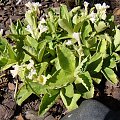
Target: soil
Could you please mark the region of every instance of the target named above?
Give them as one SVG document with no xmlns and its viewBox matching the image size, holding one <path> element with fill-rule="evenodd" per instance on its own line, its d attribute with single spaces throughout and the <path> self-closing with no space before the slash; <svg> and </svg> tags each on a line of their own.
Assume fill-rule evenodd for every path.
<svg viewBox="0 0 120 120">
<path fill-rule="evenodd" d="M 59 120 L 65 115 L 67 111 L 64 106 L 64 105 L 60 98 L 47 113 L 45 116 L 45 118 L 41 118 L 37 116 L 38 109 L 39 107 L 40 101 L 38 97 L 34 95 L 32 95 L 20 106 L 17 105 L 14 98 L 16 84 L 17 80 L 20 80 L 17 78 L 13 79 L 9 71 L 9 69 L 5 71 L 1 73 L 0 72 L 0 76 L 3 75 L 0 78 L 0 120 Z M 24 14 L 26 10 L 26 8 L 24 4 L 28 2 L 28 1 L 35 2 L 35 0 L 23 0 L 17 5 L 16 6 L 17 0 L 0 0 L 0 29 L 4 29 L 4 31 L 8 31 L 3 34 L 7 34 L 9 32 L 8 29 L 10 24 L 10 20 L 12 20 L 14 23 L 18 19 L 22 20 L 24 18 Z M 116 85 L 114 85 L 107 81 L 107 82 L 103 80 L 99 85 L 95 85 L 95 95 L 93 99 L 95 99 L 101 102 L 113 110 L 117 111 L 120 110 L 120 82 Z M 42 14 L 50 7 L 57 7 L 61 4 L 59 3 L 65 3 L 65 1 L 63 0 L 45 0 L 47 1 L 41 0 L 42 7 L 40 8 L 41 10 L 41 14 Z M 120 18 L 118 14 L 117 16 L 116 23 L 118 23 L 120 22 Z M 81 100 L 77 103 L 79 104 L 85 99 L 79 99 Z M 114 10 L 112 9 L 115 9 L 115 7 L 111 7 L 110 12 Z M 73 4 L 72 3 L 70 7 L 72 7 L 75 5 Z M 95 2 L 97 3 L 99 1 L 98 0 Z M 39 2 L 41 1 L 39 0 L 38 0 Z"/>
</svg>

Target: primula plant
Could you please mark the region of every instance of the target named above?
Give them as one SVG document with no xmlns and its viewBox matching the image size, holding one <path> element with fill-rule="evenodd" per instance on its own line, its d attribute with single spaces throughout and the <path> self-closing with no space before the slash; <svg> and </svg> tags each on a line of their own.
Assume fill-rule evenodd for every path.
<svg viewBox="0 0 120 120">
<path fill-rule="evenodd" d="M 61 5 L 59 10 L 49 9 L 48 14 L 46 14 L 46 18 L 39 17 L 39 6 L 42 6 L 38 3 L 31 3 L 29 2 L 25 5 L 28 7 L 28 11 L 26 11 L 24 23 L 18 20 L 16 24 L 11 23 L 10 29 L 12 33 L 4 38 L 1 33 L 0 42 L 0 66 L 1 72 L 11 67 L 13 68 L 10 71 L 13 77 L 19 76 L 19 77 L 23 83 L 21 87 L 19 88 L 15 97 L 18 105 L 21 105 L 23 101 L 27 99 L 31 94 L 36 94 L 39 98 L 41 94 L 42 96 L 41 102 L 39 108 L 39 115 L 44 115 L 47 110 L 55 103 L 56 99 L 61 98 L 69 112 L 70 111 L 78 107 L 77 102 L 81 97 L 87 99 L 94 97 L 94 83 L 99 84 L 104 76 L 107 80 L 117 85 L 118 79 L 116 74 L 117 70 L 117 66 L 120 61 L 120 57 L 118 53 L 120 50 L 120 31 L 117 26 L 114 25 L 114 18 L 110 15 L 106 15 L 106 9 L 110 7 L 104 3 L 102 4 L 95 4 L 95 7 L 88 9 L 89 3 L 84 2 L 84 9 L 81 9 L 80 6 L 76 7 L 69 11 L 65 5 Z M 12 45 L 7 42 L 6 38 L 13 40 Z"/>
</svg>

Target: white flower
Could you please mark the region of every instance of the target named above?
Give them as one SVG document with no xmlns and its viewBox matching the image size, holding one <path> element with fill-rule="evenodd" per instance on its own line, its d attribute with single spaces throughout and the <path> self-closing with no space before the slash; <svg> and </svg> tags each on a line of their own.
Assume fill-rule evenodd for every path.
<svg viewBox="0 0 120 120">
<path fill-rule="evenodd" d="M 29 70 L 34 67 L 34 61 L 33 60 L 29 60 L 30 62 L 27 66 L 28 71 Z"/>
<path fill-rule="evenodd" d="M 43 75 L 39 75 L 41 76 L 38 76 L 37 80 L 40 84 L 45 85 L 47 80 L 47 78 Z"/>
<path fill-rule="evenodd" d="M 41 33 L 46 32 L 48 30 L 47 26 L 41 25 L 39 26 L 40 32 Z"/>
<path fill-rule="evenodd" d="M 33 38 L 35 38 L 34 31 L 33 32 L 33 27 L 31 25 L 27 25 L 27 28 L 24 29 L 29 32 L 30 32 Z"/>
<path fill-rule="evenodd" d="M 89 3 L 85 1 L 84 4 L 85 9 L 87 9 L 89 4 Z"/>
<path fill-rule="evenodd" d="M 74 32 L 73 34 L 73 38 L 77 40 L 78 41 L 80 41 L 80 34 L 82 33 L 78 33 Z"/>
<path fill-rule="evenodd" d="M 40 22 L 41 24 L 46 23 L 45 19 L 43 18 L 41 18 Z"/>
<path fill-rule="evenodd" d="M 88 9 L 88 7 L 89 3 L 85 1 L 84 3 L 85 11 L 85 15 L 87 15 Z"/>
<path fill-rule="evenodd" d="M 32 8 L 32 4 L 30 1 L 24 5 L 30 9 Z"/>
<path fill-rule="evenodd" d="M 101 10 L 101 4 L 95 4 L 95 6 L 98 12 Z"/>
<path fill-rule="evenodd" d="M 66 43 L 66 45 L 70 46 L 71 44 L 72 46 L 72 41 L 70 40 L 69 39 Z"/>
<path fill-rule="evenodd" d="M 32 5 L 35 7 L 43 6 L 38 2 L 32 2 Z"/>
<path fill-rule="evenodd" d="M 42 18 L 38 26 L 39 31 L 40 29 L 40 34 L 48 30 L 48 27 L 43 24 L 47 22 L 44 20 L 46 19 Z"/>
<path fill-rule="evenodd" d="M 100 18 L 104 20 L 106 19 L 106 9 L 110 7 L 111 6 L 106 5 L 106 3 L 101 4 L 103 5 L 99 4 L 96 4 L 95 6 L 97 10 L 97 14 L 99 17 Z"/>
<path fill-rule="evenodd" d="M 19 71 L 19 66 L 17 65 L 13 65 L 15 66 L 11 66 L 15 69 L 14 70 L 10 70 L 11 75 L 12 73 L 13 78 L 15 78 L 15 75 L 16 77 Z"/>
<path fill-rule="evenodd" d="M 36 70 L 35 69 L 31 69 L 28 76 L 27 77 L 32 80 L 33 76 L 36 75 Z"/>
<path fill-rule="evenodd" d="M 3 34 L 3 29 L 0 29 L 0 36 L 4 35 Z"/>
<path fill-rule="evenodd" d="M 25 27 L 26 30 L 32 34 L 33 34 L 33 28 L 29 25 L 28 24 L 26 29 Z"/>
<path fill-rule="evenodd" d="M 105 10 L 111 6 L 106 5 L 106 3 L 103 3 L 103 5 L 99 4 L 95 4 L 95 6 L 98 12 L 101 11 L 107 11 Z"/>
<path fill-rule="evenodd" d="M 79 47 L 81 45 L 80 36 L 81 32 L 78 33 L 74 32 L 72 36 L 75 40 L 76 38 L 76 42 L 77 40 Z"/>
<path fill-rule="evenodd" d="M 106 5 L 106 3 L 103 3 L 102 8 L 103 9 L 107 9 L 111 6 Z"/>
<path fill-rule="evenodd" d="M 96 12 L 95 14 L 93 10 L 89 15 L 91 22 L 94 23 L 96 19 Z"/>
<path fill-rule="evenodd" d="M 43 6 L 38 2 L 32 2 L 32 4 L 29 0 L 29 2 L 25 4 L 30 10 L 33 10 L 38 11 L 38 7 L 41 6 Z"/>
</svg>

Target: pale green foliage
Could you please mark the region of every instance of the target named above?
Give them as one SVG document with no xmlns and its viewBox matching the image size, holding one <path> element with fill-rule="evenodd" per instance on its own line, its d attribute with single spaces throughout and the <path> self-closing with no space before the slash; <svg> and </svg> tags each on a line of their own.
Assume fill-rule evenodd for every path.
<svg viewBox="0 0 120 120">
<path fill-rule="evenodd" d="M 117 67 L 120 61 L 120 55 L 116 52 L 120 51 L 120 30 L 115 26 L 111 16 L 109 14 L 108 16 L 104 15 L 105 20 L 103 19 L 96 13 L 93 14 L 95 8 L 91 8 L 89 13 L 87 10 L 87 3 L 85 9 L 80 9 L 80 7 L 73 8 L 70 12 L 65 5 L 60 5 L 60 13 L 56 12 L 51 9 L 48 11 L 48 15 L 46 19 L 40 18 L 40 20 L 37 19 L 38 10 L 31 10 L 26 12 L 25 18 L 25 22 L 21 23 L 18 19 L 16 26 L 12 22 L 10 27 L 11 31 L 11 34 L 7 36 L 15 43 L 11 46 L 6 39 L 0 36 L 0 67 L 1 71 L 5 70 L 14 65 L 18 65 L 18 74 L 23 82 L 23 86 L 19 89 L 16 96 L 16 100 L 19 105 L 25 100 L 32 94 L 36 94 L 38 96 L 43 95 L 39 109 L 39 114 L 42 115 L 52 106 L 59 97 L 63 100 L 64 104 L 67 108 L 69 112 L 70 111 L 78 107 L 77 102 L 81 97 L 88 99 L 94 97 L 94 82 L 99 84 L 104 76 L 108 80 L 113 83 L 117 83 L 118 81 L 116 73 Z M 91 14 L 96 15 L 94 19 L 91 19 Z"/>
</svg>

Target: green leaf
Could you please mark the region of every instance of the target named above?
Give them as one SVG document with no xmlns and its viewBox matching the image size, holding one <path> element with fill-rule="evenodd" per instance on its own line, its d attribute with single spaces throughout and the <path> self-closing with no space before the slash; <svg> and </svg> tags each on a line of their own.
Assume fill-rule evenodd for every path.
<svg viewBox="0 0 120 120">
<path fill-rule="evenodd" d="M 18 105 L 21 105 L 23 101 L 25 101 L 32 93 L 32 91 L 28 85 L 23 85 L 19 90 L 17 93 L 16 97 L 16 101 Z"/>
<path fill-rule="evenodd" d="M 72 16 L 78 12 L 79 9 L 80 11 L 80 6 L 76 6 L 78 7 L 74 7 L 69 13 L 70 17 L 74 17 Z"/>
<path fill-rule="evenodd" d="M 119 47 L 117 46 L 120 45 L 120 30 L 116 28 L 116 33 L 114 37 L 114 42 L 115 48 Z M 117 51 L 118 51 L 118 50 L 117 49 Z"/>
<path fill-rule="evenodd" d="M 30 60 L 31 59 L 31 55 L 30 57 L 29 55 L 24 53 L 24 57 L 22 61 L 22 64 Z"/>
<path fill-rule="evenodd" d="M 66 72 L 72 74 L 74 74 L 75 66 L 75 57 L 73 53 L 72 53 L 70 49 L 69 49 L 64 46 L 59 46 L 61 47 L 57 47 L 57 56 L 59 60 L 59 63 L 62 69 Z"/>
<path fill-rule="evenodd" d="M 60 19 L 59 18 L 58 23 L 60 26 L 62 28 L 70 34 L 74 33 L 73 32 L 72 26 L 70 25 L 66 19 Z"/>
<path fill-rule="evenodd" d="M 88 38 L 84 43 L 86 47 L 86 48 L 90 49 L 90 48 L 94 47 L 97 41 L 96 37 L 91 37 L 93 38 Z"/>
<path fill-rule="evenodd" d="M 14 52 L 12 47 L 5 38 L 0 37 L 0 41 L 4 43 L 4 44 L 7 48 L 7 52 L 9 53 L 7 53 L 10 59 L 14 59 L 15 60 L 16 59 L 16 55 L 15 52 Z"/>
<path fill-rule="evenodd" d="M 83 23 L 81 30 L 82 28 L 81 33 L 83 34 L 81 34 L 83 41 L 83 43 L 86 42 L 84 41 L 86 37 L 89 37 L 91 32 L 92 32 L 92 28 L 90 24 L 90 22 L 86 21 Z"/>
<path fill-rule="evenodd" d="M 112 56 L 116 61 L 120 61 L 120 55 L 117 53 L 113 52 Z"/>
<path fill-rule="evenodd" d="M 92 75 L 92 78 L 97 84 L 101 84 L 100 83 L 102 79 L 102 75 L 99 71 L 99 73 L 95 74 Z"/>
<path fill-rule="evenodd" d="M 77 102 L 81 96 L 80 94 L 74 94 L 72 98 L 69 98 L 65 96 L 65 94 L 64 90 L 61 90 L 60 93 L 60 95 L 62 99 L 64 104 L 68 110 L 69 111 L 71 111 L 77 108 L 78 108 Z"/>
<path fill-rule="evenodd" d="M 54 13 L 53 9 L 49 8 L 48 15 L 51 22 L 52 22 L 56 19 L 54 17 L 55 15 L 55 11 Z"/>
<path fill-rule="evenodd" d="M 50 61 L 52 65 L 53 63 L 57 71 L 61 69 L 61 66 L 60 66 L 58 58 L 53 59 L 52 61 Z"/>
<path fill-rule="evenodd" d="M 39 109 L 39 115 L 41 115 L 41 116 L 45 114 L 47 110 L 48 111 L 50 109 L 55 102 L 58 97 L 59 93 L 55 94 L 56 95 L 50 96 L 47 92 L 43 97 L 40 104 Z"/>
<path fill-rule="evenodd" d="M 82 94 L 82 97 L 86 99 L 89 99 L 94 97 L 94 87 L 93 85 L 89 91 Z"/>
<path fill-rule="evenodd" d="M 41 62 L 45 51 L 46 46 L 46 42 L 44 41 L 43 41 L 39 43 L 38 48 L 38 58 L 39 62 Z"/>
<path fill-rule="evenodd" d="M 65 90 L 66 90 L 65 95 L 70 98 L 73 97 L 74 93 L 74 88 L 72 84 L 71 84 L 67 86 L 66 85 Z"/>
<path fill-rule="evenodd" d="M 0 55 L 0 69 L 6 65 L 8 61 L 9 60 L 5 57 L 1 57 Z"/>
<path fill-rule="evenodd" d="M 33 47 L 33 48 L 37 49 L 38 44 L 37 40 L 34 39 L 34 38 L 27 35 L 25 41 L 26 45 L 29 46 Z"/>
<path fill-rule="evenodd" d="M 17 64 L 16 60 L 3 58 L 1 59 L 0 60 L 0 71 L 3 71 L 9 68 L 15 64 L 16 62 Z"/>
<path fill-rule="evenodd" d="M 77 76 L 80 78 L 77 78 L 81 81 L 79 82 L 82 83 L 88 91 L 90 91 L 92 84 L 92 79 L 88 71 L 84 73 L 83 73 Z"/>
<path fill-rule="evenodd" d="M 23 85 L 18 91 L 16 97 L 17 104 L 20 105 L 24 102 L 22 101 L 25 101 L 32 93 L 37 95 L 38 96 L 41 94 L 46 94 L 47 93 L 46 88 L 46 86 L 41 86 L 43 85 L 38 84 L 38 82 L 29 82 L 28 80 L 27 84 Z"/>
<path fill-rule="evenodd" d="M 88 72 L 89 70 L 90 74 L 97 73 L 95 72 L 100 72 L 100 71 L 102 67 L 103 61 L 102 54 L 101 53 L 97 53 L 93 55 L 88 63 L 87 70 Z"/>
<path fill-rule="evenodd" d="M 110 61 L 109 69 L 110 68 L 114 68 L 118 65 L 116 65 L 116 61 L 115 58 L 111 58 Z"/>
<path fill-rule="evenodd" d="M 118 82 L 117 76 L 111 68 L 106 67 L 102 72 L 106 79 L 111 82 L 115 84 L 119 83 Z"/>
<path fill-rule="evenodd" d="M 59 94 L 60 90 L 61 89 L 50 89 L 46 91 L 48 92 L 47 93 L 51 96 L 50 97 L 55 95 L 58 94 Z"/>
<path fill-rule="evenodd" d="M 77 24 L 77 22 L 78 14 L 75 14 L 73 18 L 73 23 L 76 24 Z"/>
<path fill-rule="evenodd" d="M 105 34 L 105 39 L 110 43 L 112 43 L 112 39 L 111 36 L 109 36 L 106 32 Z"/>
<path fill-rule="evenodd" d="M 61 4 L 60 9 L 60 17 L 61 19 L 65 19 L 69 22 L 70 22 L 70 18 L 68 10 L 66 5 Z"/>
<path fill-rule="evenodd" d="M 47 20 L 47 25 L 50 31 L 50 32 L 54 34 L 56 31 L 54 23 L 49 20 Z"/>
<path fill-rule="evenodd" d="M 89 60 L 89 56 L 88 56 L 82 60 L 76 68 L 74 74 L 74 75 L 76 78 L 78 74 L 82 72 L 85 72 L 86 70 L 87 63 Z"/>
<path fill-rule="evenodd" d="M 91 98 L 93 97 L 94 93 L 94 87 L 92 81 L 92 79 L 88 71 L 79 75 L 78 76 L 76 79 L 75 84 L 77 91 L 77 93 L 80 93 L 82 97 L 86 99 Z"/>
<path fill-rule="evenodd" d="M 8 54 L 9 54 L 9 58 L 12 59 L 16 60 L 16 54 L 13 50 L 11 45 L 7 44 Z"/>
<path fill-rule="evenodd" d="M 94 25 L 95 29 L 97 32 L 98 33 L 103 31 L 108 27 L 105 23 L 104 21 L 100 21 L 99 23 Z"/>
<path fill-rule="evenodd" d="M 16 43 L 19 41 L 22 42 L 25 38 L 25 35 L 19 35 L 13 34 L 9 34 L 8 37 L 9 38 Z M 22 44 L 23 43 L 21 43 L 21 44 Z"/>
<path fill-rule="evenodd" d="M 22 48 L 23 48 L 26 54 L 30 55 L 30 56 L 38 61 L 39 61 L 37 57 L 37 54 L 35 49 L 31 47 L 27 46 L 23 46 Z"/>
<path fill-rule="evenodd" d="M 79 21 L 81 22 L 78 22 L 78 23 L 74 25 L 74 32 L 79 32 L 80 28 L 81 29 L 83 22 Z"/>
<path fill-rule="evenodd" d="M 77 101 L 80 99 L 81 95 L 76 93 L 77 94 L 74 94 L 71 102 L 69 106 L 70 107 L 67 107 L 69 111 L 71 111 L 77 108 L 78 108 Z"/>
<path fill-rule="evenodd" d="M 99 43 L 97 50 L 97 52 L 99 52 L 105 54 L 106 53 L 107 45 L 107 41 L 104 39 L 102 39 Z"/>
<path fill-rule="evenodd" d="M 37 26 L 37 16 L 35 11 L 29 12 L 31 11 L 27 11 L 25 14 L 25 19 L 28 23 L 28 24 L 34 28 L 35 30 Z"/>
<path fill-rule="evenodd" d="M 113 68 L 117 67 L 117 62 L 116 58 L 117 56 L 116 55 L 118 54 L 113 53 L 112 56 L 110 55 L 105 58 L 103 64 L 103 68 L 109 67 L 107 68 Z M 114 57 L 114 55 L 115 55 L 115 56 Z"/>
<path fill-rule="evenodd" d="M 16 26 L 12 23 L 14 22 L 11 22 L 10 29 L 12 33 L 13 34 L 17 34 Z"/>
<path fill-rule="evenodd" d="M 57 89 L 67 85 L 67 84 L 72 83 L 73 83 L 74 79 L 74 78 L 73 74 L 67 73 L 63 70 L 59 70 L 55 72 L 55 75 L 54 73 L 50 79 L 48 79 L 47 84 L 48 85 L 50 89 Z"/>
<path fill-rule="evenodd" d="M 43 73 L 44 72 L 45 72 L 48 66 L 48 63 L 47 62 L 43 62 L 41 63 L 40 64 L 40 69 L 39 74 L 42 75 Z"/>
<path fill-rule="evenodd" d="M 118 45 L 115 51 L 116 52 L 120 51 L 120 45 Z"/>
<path fill-rule="evenodd" d="M 18 35 L 20 34 L 21 36 L 23 34 L 23 30 L 22 25 L 19 19 L 18 18 L 16 28 Z"/>
<path fill-rule="evenodd" d="M 32 93 L 36 94 L 38 96 L 41 94 L 46 94 L 47 92 L 46 88 L 47 90 L 47 86 L 46 85 L 42 85 L 37 82 L 33 82 L 29 81 L 27 82 L 28 88 L 29 86 L 32 91 Z"/>
</svg>

